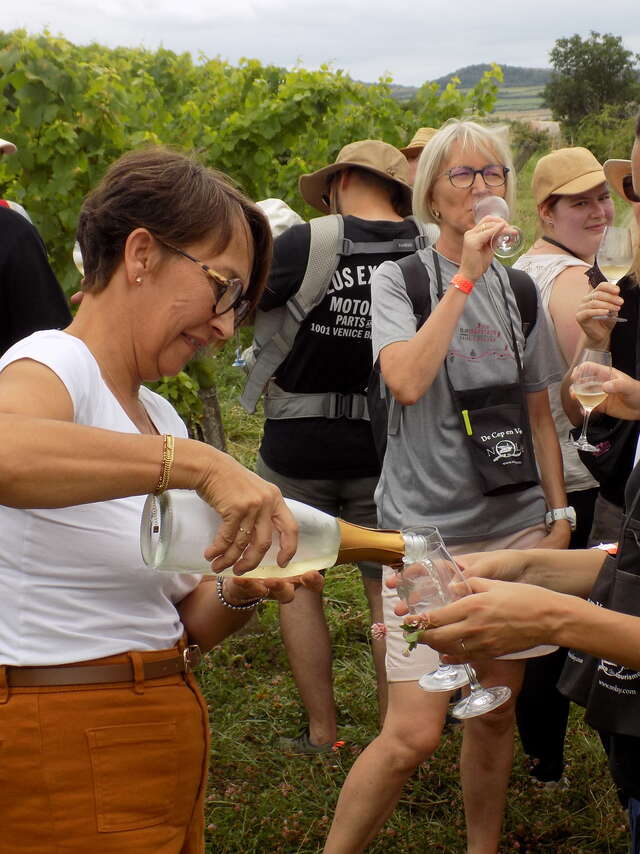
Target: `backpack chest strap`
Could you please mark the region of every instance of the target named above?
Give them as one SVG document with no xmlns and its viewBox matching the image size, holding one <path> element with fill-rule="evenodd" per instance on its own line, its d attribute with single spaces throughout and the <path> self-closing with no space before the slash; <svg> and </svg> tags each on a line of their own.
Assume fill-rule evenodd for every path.
<svg viewBox="0 0 640 854">
<path fill-rule="evenodd" d="M 264 398 L 264 412 L 266 418 L 277 420 L 318 417 L 330 419 L 345 418 L 352 420 L 369 420 L 367 401 L 365 394 L 342 394 L 333 392 L 323 393 L 304 394 L 287 392 L 280 388 L 275 382 L 271 381 L 268 385 Z"/>
</svg>

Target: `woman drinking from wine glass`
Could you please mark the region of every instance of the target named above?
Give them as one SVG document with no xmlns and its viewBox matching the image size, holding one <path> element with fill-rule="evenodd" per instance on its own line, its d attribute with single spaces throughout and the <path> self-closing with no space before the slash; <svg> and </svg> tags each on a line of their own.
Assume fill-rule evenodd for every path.
<svg viewBox="0 0 640 854">
<path fill-rule="evenodd" d="M 490 193 L 513 204 L 515 183 L 510 154 L 501 132 L 466 121 L 454 121 L 441 128 L 420 157 L 414 189 L 414 215 L 441 228 L 434 249 L 420 251 L 407 262 L 381 264 L 372 280 L 373 345 L 391 402 L 386 450 L 376 497 L 380 527 L 437 526 L 452 551 L 523 547 L 544 543 L 548 548 L 565 548 L 570 536 L 558 443 L 548 404 L 547 385 L 561 376 L 545 318 L 538 306 L 534 284 L 522 272 L 514 282 L 494 257 L 491 245 L 497 235 L 514 231 L 502 217 L 486 216 L 474 223 L 474 203 Z M 387 630 L 387 676 L 389 683 L 389 709 L 380 736 L 361 754 L 345 782 L 325 850 L 329 854 L 361 852 L 390 814 L 410 773 L 435 750 L 443 728 L 449 693 L 424 693 L 417 685 L 418 676 L 438 663 L 436 655 L 426 647 L 406 658 L 400 653 L 405 645 L 394 608 L 399 599 L 390 588 L 383 597 Z M 469 854 L 496 854 L 513 749 L 513 702 L 465 723 L 461 768 Z M 482 666 L 478 675 L 483 685 L 507 685 L 516 697 L 523 674 L 521 661 L 501 661 Z M 428 292 L 429 306 L 418 311 L 408 288 L 411 276 L 411 293 Z M 546 507 L 556 510 L 545 531 Z M 543 484 L 538 484 L 534 446 Z"/>
<path fill-rule="evenodd" d="M 450 656 L 453 663 L 480 656 L 493 656 L 543 642 L 550 642 L 573 648 L 560 682 L 561 689 L 586 708 L 585 719 L 606 736 L 610 768 L 617 786 L 627 797 L 631 836 L 631 854 L 640 854 L 640 694 L 637 689 L 640 672 L 640 467 L 636 464 L 626 484 L 626 509 L 616 558 L 599 549 L 566 551 L 530 550 L 468 555 L 460 559 L 474 594 L 427 615 L 429 626 L 422 639 Z M 603 409 L 614 418 L 640 420 L 640 381 L 613 369 L 613 378 L 602 386 L 607 395 Z M 640 113 L 636 119 L 635 141 L 630 162 L 634 195 L 640 196 Z M 605 307 L 618 305 L 610 286 L 601 298 Z"/>
<path fill-rule="evenodd" d="M 573 360 L 581 333 L 575 314 L 584 296 L 592 290 L 588 276 L 606 228 L 613 221 L 614 209 L 602 165 L 587 148 L 570 147 L 556 150 L 539 159 L 532 177 L 532 193 L 537 206 L 540 236 L 513 266 L 528 273 L 535 282 L 562 358 L 565 372 Z M 562 782 L 564 766 L 564 743 L 569 712 L 569 701 L 557 691 L 556 684 L 564 664 L 567 650 L 558 650 L 555 654 L 528 662 L 522 691 L 517 704 L 517 719 L 524 750 L 530 758 L 532 778 L 547 787 Z M 549 389 L 550 405 L 560 444 L 568 503 L 575 512 L 575 529 L 572 533 L 569 548 L 585 548 L 590 533 L 599 483 L 581 462 L 570 434 L 572 426 L 563 409 L 559 383 L 553 383 Z"/>
<path fill-rule="evenodd" d="M 38 332 L 12 346 L 0 360 L 0 723 L 2 750 L 2 850 L 36 854 L 64 850 L 70 854 L 157 854 L 201 854 L 209 730 L 206 706 L 190 670 L 198 646 L 207 650 L 245 622 L 263 595 L 289 601 L 295 586 L 290 582 L 225 578 L 223 583 L 201 583 L 201 576 L 154 572 L 143 564 L 138 543 L 144 494 L 172 488 L 196 490 L 223 518 L 218 535 L 206 552 L 216 571 L 234 565 L 239 572 L 254 568 L 269 546 L 273 529 L 280 533 L 280 564 L 296 551 L 296 526 L 279 492 L 220 451 L 190 439 L 173 406 L 142 384 L 179 372 L 198 349 L 223 342 L 258 299 L 266 278 L 271 242 L 267 219 L 223 177 L 182 154 L 149 148 L 121 157 L 83 204 L 77 233 L 84 261 L 84 297 L 75 318 L 67 329 Z M 319 576 L 313 572 L 304 582 L 314 585 Z"/>
</svg>

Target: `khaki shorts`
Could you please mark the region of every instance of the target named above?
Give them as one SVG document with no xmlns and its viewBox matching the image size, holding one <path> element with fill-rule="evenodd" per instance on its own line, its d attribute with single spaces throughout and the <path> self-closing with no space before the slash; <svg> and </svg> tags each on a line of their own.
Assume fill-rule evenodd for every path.
<svg viewBox="0 0 640 854">
<path fill-rule="evenodd" d="M 395 615 L 394 608 L 400 601 L 395 589 L 389 589 L 383 581 L 395 572 L 391 567 L 383 566 L 383 574 L 382 595 L 384 622 L 387 629 L 386 642 L 386 669 L 388 682 L 416 681 L 425 673 L 438 668 L 438 653 L 426 644 L 421 644 L 406 657 L 402 654 L 407 645 L 400 627 L 404 619 Z M 450 547 L 451 554 L 456 555 L 474 552 L 514 548 L 533 548 L 547 534 L 544 525 L 538 525 L 501 537 L 455 545 Z"/>
</svg>

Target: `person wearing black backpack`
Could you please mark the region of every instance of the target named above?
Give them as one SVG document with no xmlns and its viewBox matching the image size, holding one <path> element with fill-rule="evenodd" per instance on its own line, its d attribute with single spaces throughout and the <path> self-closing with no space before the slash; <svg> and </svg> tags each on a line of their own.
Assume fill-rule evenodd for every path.
<svg viewBox="0 0 640 854">
<path fill-rule="evenodd" d="M 441 232 L 433 247 L 417 253 L 428 274 L 429 306 L 426 319 L 415 307 L 400 263 L 387 261 L 374 274 L 372 293 L 373 348 L 388 394 L 388 415 L 383 467 L 376 493 L 379 526 L 393 529 L 435 524 L 453 552 L 519 547 L 566 548 L 570 533 L 559 446 L 549 406 L 547 386 L 561 377 L 558 357 L 542 310 L 537 301 L 534 325 L 527 331 L 510 276 L 493 257 L 492 239 L 509 228 L 505 220 L 490 215 L 474 225 L 473 206 L 477 199 L 491 193 L 513 203 L 515 185 L 509 150 L 500 133 L 468 121 L 452 121 L 438 131 L 419 160 L 412 207 L 417 220 L 436 223 Z M 383 588 L 390 706 L 381 733 L 359 757 L 344 784 L 324 854 L 354 854 L 365 849 L 391 813 L 411 772 L 435 750 L 443 728 L 449 694 L 423 692 L 416 683 L 419 675 L 437 666 L 437 654 L 424 645 L 403 658 L 401 620 L 393 611 L 400 602 L 394 590 Z M 465 721 L 461 768 L 469 854 L 496 854 L 513 751 L 514 706 L 524 670 L 521 661 L 478 663 L 479 677 L 483 685 L 506 684 L 512 688 L 512 701 L 491 713 Z M 529 292 L 536 294 L 533 282 L 521 272 Z M 393 569 L 386 567 L 385 577 L 393 577 Z"/>
</svg>

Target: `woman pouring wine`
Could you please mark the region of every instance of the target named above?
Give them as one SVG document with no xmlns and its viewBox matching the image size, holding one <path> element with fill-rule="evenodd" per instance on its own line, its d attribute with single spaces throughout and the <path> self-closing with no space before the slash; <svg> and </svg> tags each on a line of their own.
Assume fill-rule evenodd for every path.
<svg viewBox="0 0 640 854">
<path fill-rule="evenodd" d="M 251 570 L 269 547 L 274 529 L 280 534 L 279 564 L 284 564 L 296 551 L 296 525 L 278 490 L 212 447 L 186 438 L 186 428 L 171 405 L 142 384 L 178 372 L 199 348 L 227 340 L 248 310 L 257 303 L 266 278 L 272 241 L 265 217 L 220 174 L 183 155 L 163 149 L 145 149 L 126 155 L 113 165 L 82 207 L 78 231 L 85 269 L 82 305 L 68 329 L 38 332 L 14 345 L 0 360 L 0 732 L 12 734 L 2 741 L 2 850 L 38 854 L 64 849 L 71 854 L 151 854 L 200 854 L 204 851 L 203 824 L 209 736 L 207 709 L 190 669 L 195 657 L 194 643 L 207 650 L 243 624 L 264 595 L 290 601 L 295 585 L 290 581 L 225 578 L 222 585 L 202 583 L 199 576 L 156 573 L 143 565 L 138 547 L 143 495 L 170 487 L 194 490 L 222 517 L 218 534 L 206 549 L 215 569 Z M 295 583 L 320 584 L 320 575 L 312 572 Z"/>
</svg>

